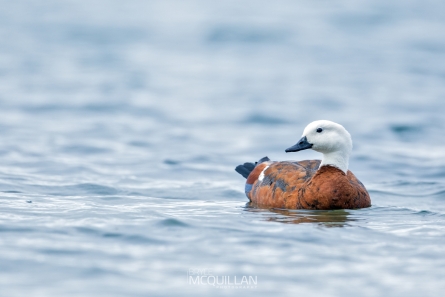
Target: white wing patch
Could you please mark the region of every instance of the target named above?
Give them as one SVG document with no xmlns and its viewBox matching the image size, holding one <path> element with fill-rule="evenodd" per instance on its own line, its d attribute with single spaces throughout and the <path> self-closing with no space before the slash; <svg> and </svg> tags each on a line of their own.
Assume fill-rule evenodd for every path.
<svg viewBox="0 0 445 297">
<path fill-rule="evenodd" d="M 264 172 L 268 169 L 270 165 L 269 165 L 265 167 L 262 171 L 258 178 L 259 181 L 262 181 L 264 178 Z"/>
</svg>

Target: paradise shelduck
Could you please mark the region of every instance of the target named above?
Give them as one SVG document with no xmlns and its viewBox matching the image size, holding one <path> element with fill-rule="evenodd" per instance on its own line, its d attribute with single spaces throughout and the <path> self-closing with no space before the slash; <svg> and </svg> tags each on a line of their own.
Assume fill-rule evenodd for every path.
<svg viewBox="0 0 445 297">
<path fill-rule="evenodd" d="M 261 208 L 308 209 L 326 210 L 331 209 L 349 209 L 369 207 L 371 203 L 370 197 L 364 185 L 348 170 L 349 158 L 352 148 L 352 140 L 350 134 L 342 125 L 327 120 L 313 121 L 305 128 L 301 139 L 293 146 L 284 151 L 289 152 L 295 152 L 307 149 L 312 149 L 323 154 L 322 160 L 287 161 L 275 162 L 266 157 L 255 163 L 247 163 L 237 166 L 235 170 L 247 179 L 245 188 L 245 192 L 252 205 Z"/>
</svg>

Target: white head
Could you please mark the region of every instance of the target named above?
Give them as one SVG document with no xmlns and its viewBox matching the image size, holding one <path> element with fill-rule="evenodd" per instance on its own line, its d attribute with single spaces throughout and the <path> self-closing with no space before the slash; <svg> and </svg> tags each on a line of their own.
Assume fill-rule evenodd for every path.
<svg viewBox="0 0 445 297">
<path fill-rule="evenodd" d="M 305 128 L 302 137 L 297 144 L 287 149 L 286 152 L 294 152 L 307 149 L 312 149 L 323 154 L 323 159 L 320 166 L 329 165 L 337 167 L 347 174 L 349 162 L 349 156 L 352 150 L 352 140 L 348 131 L 342 125 L 326 120 L 319 120 L 311 123 Z"/>
</svg>

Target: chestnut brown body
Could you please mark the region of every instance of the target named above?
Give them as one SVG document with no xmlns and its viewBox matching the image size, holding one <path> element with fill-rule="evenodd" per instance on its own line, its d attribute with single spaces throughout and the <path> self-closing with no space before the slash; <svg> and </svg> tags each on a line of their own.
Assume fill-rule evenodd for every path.
<svg viewBox="0 0 445 297">
<path fill-rule="evenodd" d="M 320 164 L 320 160 L 307 160 L 296 162 L 289 161 L 281 162 L 267 162 L 258 164 L 248 177 L 247 183 L 252 185 L 252 189 L 246 194 L 251 201 L 251 205 L 263 208 L 308 209 L 320 210 L 337 209 L 349 209 L 369 207 L 371 203 L 370 197 L 365 187 L 354 175 L 350 170 L 346 174 L 341 170 L 333 166 L 323 166 L 319 168 Z"/>
</svg>

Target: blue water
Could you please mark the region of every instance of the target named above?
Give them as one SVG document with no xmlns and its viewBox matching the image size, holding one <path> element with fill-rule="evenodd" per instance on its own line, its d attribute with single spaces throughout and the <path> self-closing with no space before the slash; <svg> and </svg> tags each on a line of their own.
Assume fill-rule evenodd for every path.
<svg viewBox="0 0 445 297">
<path fill-rule="evenodd" d="M 445 1 L 371 1 L 207 1 L 201 0 L 103 1 L 1 1 L 0 19 L 0 296 L 405 296 L 440 296 L 445 289 Z M 247 208 L 243 178 L 234 171 L 235 165 L 267 156 L 273 160 L 320 158 L 314 151 L 285 154 L 283 150 L 297 141 L 307 123 L 322 118 L 342 123 L 351 133 L 355 144 L 349 167 L 370 191 L 373 206 L 367 209 L 332 211 L 276 211 Z M 232 285 L 217 287 L 206 282 L 209 275 L 228 279 L 252 277 L 249 287 Z M 194 283 L 189 280 L 205 274 L 204 283 Z"/>
</svg>

